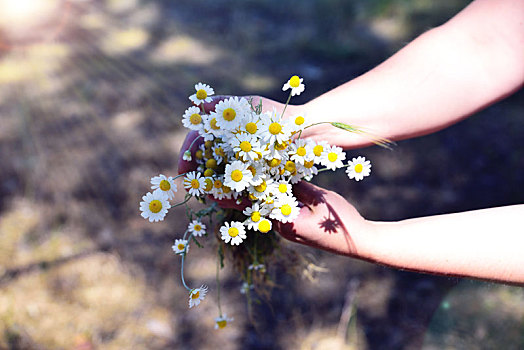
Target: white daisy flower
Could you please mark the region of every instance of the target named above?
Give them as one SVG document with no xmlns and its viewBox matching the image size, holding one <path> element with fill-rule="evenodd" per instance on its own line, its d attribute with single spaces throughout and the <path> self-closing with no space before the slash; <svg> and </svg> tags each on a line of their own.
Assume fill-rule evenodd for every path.
<svg viewBox="0 0 524 350">
<path fill-rule="evenodd" d="M 296 175 L 297 171 L 296 167 L 296 163 L 290 160 L 287 160 L 284 165 L 284 173 L 280 175 L 288 176 L 292 176 Z"/>
<path fill-rule="evenodd" d="M 265 195 L 269 193 L 268 185 L 269 187 L 273 181 L 271 178 L 264 178 L 262 182 L 258 185 L 253 185 L 248 187 L 248 191 L 250 195 L 252 195 L 255 199 L 259 199 Z"/>
<path fill-rule="evenodd" d="M 285 161 L 283 163 L 282 159 L 274 158 L 267 162 L 268 169 L 267 170 L 273 177 L 277 177 L 279 175 L 283 175 L 284 171 Z"/>
<path fill-rule="evenodd" d="M 214 181 L 213 177 L 209 176 L 204 178 L 205 186 L 204 185 L 204 190 L 206 194 L 210 194 L 213 188 Z M 208 171 L 214 171 L 211 169 L 206 169 L 206 173 Z"/>
<path fill-rule="evenodd" d="M 246 114 L 244 119 L 241 124 L 240 123 L 239 130 L 240 132 L 244 132 L 250 135 L 258 137 L 259 135 L 259 129 L 258 125 L 260 121 L 260 116 L 252 112 Z"/>
<path fill-rule="evenodd" d="M 223 314 L 223 315 L 216 318 L 215 319 L 215 329 L 222 329 L 226 327 L 228 323 L 228 322 L 232 322 L 235 319 L 233 318 L 229 318 L 228 319 L 227 314 Z"/>
<path fill-rule="evenodd" d="M 274 207 L 270 215 L 270 217 L 279 221 L 283 223 L 292 222 L 298 217 L 300 209 L 299 209 L 297 200 L 292 196 L 287 195 L 283 195 L 276 198 L 275 200 Z"/>
<path fill-rule="evenodd" d="M 252 172 L 248 169 L 248 165 L 240 161 L 234 161 L 231 163 L 226 165 L 224 177 L 224 184 L 229 187 L 234 191 L 241 192 L 249 186 L 250 182 L 253 178 Z"/>
<path fill-rule="evenodd" d="M 196 288 L 191 290 L 189 294 L 189 308 L 199 305 L 201 301 L 203 301 L 208 290 L 208 287 L 204 285 L 203 284 L 200 288 Z"/>
<path fill-rule="evenodd" d="M 267 205 L 262 205 L 262 207 L 259 203 L 255 203 L 250 207 L 244 209 L 243 214 L 247 216 L 248 218 L 245 223 L 249 229 L 255 230 L 257 227 L 259 221 L 270 213 L 270 208 L 269 210 Z"/>
<path fill-rule="evenodd" d="M 303 165 L 299 164 L 297 164 L 297 172 L 302 175 L 305 179 L 309 181 L 313 176 L 318 174 L 318 170 L 313 160 L 309 161 L 305 161 Z"/>
<path fill-rule="evenodd" d="M 195 86 L 196 93 L 190 96 L 189 99 L 197 106 L 204 102 L 211 102 L 212 100 L 210 96 L 214 95 L 214 90 L 209 85 L 201 83 L 197 83 Z"/>
<path fill-rule="evenodd" d="M 206 185 L 205 180 L 202 176 L 200 172 L 193 171 L 186 174 L 184 178 L 184 188 L 188 191 L 190 195 L 195 196 L 200 196 L 204 194 Z"/>
<path fill-rule="evenodd" d="M 182 157 L 184 161 L 186 161 L 190 162 L 192 159 L 192 155 L 190 150 L 186 150 L 183 154 L 183 157 Z"/>
<path fill-rule="evenodd" d="M 288 195 L 288 196 L 292 196 L 292 185 L 286 181 L 282 180 L 274 182 L 271 186 L 270 193 L 277 197 Z"/>
<path fill-rule="evenodd" d="M 182 121 L 184 127 L 197 131 L 200 130 L 204 127 L 204 121 L 203 116 L 199 113 L 201 112 L 200 108 L 195 106 L 192 106 L 185 110 Z"/>
<path fill-rule="evenodd" d="M 311 143 L 311 148 L 312 146 L 314 157 L 313 161 L 314 159 L 315 164 L 321 164 L 322 157 L 322 153 L 323 153 L 325 148 L 329 146 L 328 142 L 326 141 L 320 141 L 316 143 L 315 142 Z"/>
<path fill-rule="evenodd" d="M 344 166 L 343 161 L 345 160 L 346 156 L 345 152 L 343 151 L 341 147 L 335 146 L 329 146 L 324 148 L 324 150 L 321 156 L 321 164 L 334 171 L 336 169 Z"/>
<path fill-rule="evenodd" d="M 259 162 L 252 162 L 248 167 L 248 168 L 251 172 L 253 177 L 249 184 L 252 186 L 256 186 L 262 183 L 266 177 L 266 170 L 265 163 Z"/>
<path fill-rule="evenodd" d="M 238 157 L 245 161 L 254 161 L 259 158 L 259 155 L 262 150 L 259 142 L 256 137 L 249 134 L 240 133 L 230 140 L 230 144 L 232 147 L 235 154 L 238 154 Z"/>
<path fill-rule="evenodd" d="M 239 245 L 243 240 L 247 238 L 245 229 L 243 223 L 235 221 L 233 221 L 230 223 L 226 222 L 220 229 L 221 239 L 228 243 L 232 245 Z"/>
<path fill-rule="evenodd" d="M 221 164 L 223 161 L 223 160 L 227 158 L 226 151 L 224 145 L 224 143 L 215 143 L 212 147 L 212 154 L 214 159 L 216 160 L 217 164 Z"/>
<path fill-rule="evenodd" d="M 267 157 L 271 159 L 274 158 L 283 159 L 284 161 L 288 159 L 289 158 L 288 151 L 288 145 L 290 145 L 286 142 L 282 143 L 274 142 L 276 143 L 271 143 L 266 145 L 267 151 L 268 152 Z"/>
<path fill-rule="evenodd" d="M 173 177 L 167 177 L 161 174 L 160 175 L 155 177 L 151 178 L 150 182 L 152 183 L 151 189 L 160 191 L 167 195 L 168 199 L 172 200 L 173 199 L 174 199 L 175 194 L 173 194 L 177 191 L 177 187 L 174 181 Z"/>
<path fill-rule="evenodd" d="M 155 222 L 162 221 L 167 213 L 169 208 L 171 208 L 167 195 L 161 191 L 154 191 L 153 193 L 149 192 L 143 196 L 140 205 L 141 216 L 151 222 Z"/>
<path fill-rule="evenodd" d="M 296 75 L 294 75 L 289 79 L 287 83 L 283 85 L 282 91 L 285 91 L 291 88 L 291 94 L 292 96 L 299 95 L 305 90 L 305 85 L 301 82 L 303 82 L 303 79 Z"/>
<path fill-rule="evenodd" d="M 348 162 L 349 167 L 345 170 L 348 176 L 350 180 L 354 178 L 357 182 L 361 180 L 365 177 L 370 175 L 371 171 L 371 165 L 370 161 L 365 159 L 365 157 L 360 156 L 355 158 Z"/>
<path fill-rule="evenodd" d="M 177 254 L 181 255 L 183 254 L 187 254 L 187 253 L 189 249 L 188 241 L 183 239 L 176 239 L 174 244 L 172 247 L 172 248 L 176 255 Z"/>
<path fill-rule="evenodd" d="M 291 131 L 286 121 L 281 120 L 280 116 L 277 115 L 276 110 L 271 113 L 267 112 L 260 115 L 261 119 L 260 128 L 260 136 L 264 144 L 265 143 L 272 144 L 276 142 L 283 144 L 288 141 L 291 135 Z"/>
<path fill-rule="evenodd" d="M 220 138 L 223 134 L 224 136 L 224 131 L 218 126 L 217 121 L 217 117 L 212 114 L 204 116 L 204 129 L 207 130 L 207 136 L 208 134 L 206 141 L 211 140 L 211 141 L 215 138 Z"/>
<path fill-rule="evenodd" d="M 310 143 L 303 139 L 296 140 L 290 145 L 290 149 L 288 153 L 292 161 L 298 164 L 302 164 L 303 165 L 305 161 L 313 160 L 315 156 L 314 157 L 313 149 Z"/>
<path fill-rule="evenodd" d="M 258 223 L 257 228 L 261 233 L 265 233 L 269 232 L 272 228 L 272 222 L 269 220 L 265 218 L 262 218 Z"/>
<path fill-rule="evenodd" d="M 231 97 L 231 98 L 221 101 L 216 105 L 215 110 L 211 115 L 216 118 L 216 123 L 221 129 L 231 131 L 237 129 L 245 118 L 245 114 L 250 113 L 250 108 L 249 104 L 245 98 Z"/>
<path fill-rule="evenodd" d="M 305 127 L 309 125 L 305 117 L 306 116 L 300 115 L 293 117 L 290 118 L 290 124 L 289 122 L 290 127 L 294 133 L 304 129 Z"/>
<path fill-rule="evenodd" d="M 219 176 L 213 180 L 213 187 L 210 193 L 216 199 L 222 199 L 217 197 L 220 195 L 218 195 L 219 191 L 221 194 L 222 190 L 223 182 L 223 177 Z"/>
<path fill-rule="evenodd" d="M 201 222 L 202 221 L 195 219 L 197 220 L 193 220 L 188 226 L 188 228 L 189 232 L 193 234 L 193 236 L 197 237 L 204 236 L 202 235 L 206 234 L 206 225 Z"/>
</svg>

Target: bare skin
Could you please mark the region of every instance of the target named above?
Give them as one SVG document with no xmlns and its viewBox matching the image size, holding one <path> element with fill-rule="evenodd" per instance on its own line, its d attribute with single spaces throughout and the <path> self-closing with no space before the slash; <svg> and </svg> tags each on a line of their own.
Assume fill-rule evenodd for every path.
<svg viewBox="0 0 524 350">
<path fill-rule="evenodd" d="M 423 34 L 376 68 L 301 106 L 287 106 L 286 115 L 305 113 L 310 122 L 337 121 L 364 127 L 372 132 L 393 140 L 400 140 L 425 135 L 449 126 L 502 99 L 521 88 L 524 83 L 524 0 L 476 0 L 446 23 Z M 297 220 L 291 224 L 275 223 L 275 227 L 284 238 L 321 249 L 398 268 L 445 275 L 469 277 L 524 285 L 524 230 L 521 223 L 524 216 L 524 205 L 518 205 L 412 219 L 395 222 L 375 222 L 364 219 L 353 206 L 338 194 L 304 182 L 294 186 L 294 193 L 304 205 Z M 371 144 L 368 139 L 328 126 L 322 126 L 306 129 L 302 136 L 318 140 L 326 140 L 345 148 L 357 148 Z M 284 105 L 262 97 L 264 108 L 282 110 Z M 191 169 L 193 165 L 179 160 L 179 173 Z M 184 147 L 188 146 L 195 135 L 190 133 Z M 340 103 L 348 107 L 345 114 L 340 112 Z"/>
</svg>

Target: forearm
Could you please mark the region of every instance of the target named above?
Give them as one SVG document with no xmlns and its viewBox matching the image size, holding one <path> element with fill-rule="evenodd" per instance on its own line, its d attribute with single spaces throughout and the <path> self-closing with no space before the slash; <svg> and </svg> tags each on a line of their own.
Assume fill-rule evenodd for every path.
<svg viewBox="0 0 524 350">
<path fill-rule="evenodd" d="M 364 258 L 383 264 L 399 268 L 446 275 L 463 276 L 524 284 L 524 229 L 522 225 L 524 214 L 524 204 L 504 207 L 412 219 L 396 222 L 381 222 L 371 223 Z"/>
<path fill-rule="evenodd" d="M 365 74 L 321 96 L 302 106 L 302 110 L 315 122 L 324 121 L 339 121 L 365 128 L 378 135 L 396 140 L 427 134 L 446 127 L 499 100 L 519 88 L 524 80 L 524 0 L 481 0 L 473 3 L 443 26 L 431 30 L 423 34 L 383 63 Z M 306 130 L 305 137 L 324 139 L 328 136 L 332 142 L 345 147 L 357 147 L 370 143 L 366 140 L 328 126 L 319 126 Z"/>
</svg>

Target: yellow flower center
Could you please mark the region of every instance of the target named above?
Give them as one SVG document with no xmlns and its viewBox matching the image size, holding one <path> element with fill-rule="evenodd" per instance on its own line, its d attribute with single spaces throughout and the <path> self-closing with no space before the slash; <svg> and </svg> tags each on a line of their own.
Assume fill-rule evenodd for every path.
<svg viewBox="0 0 524 350">
<path fill-rule="evenodd" d="M 338 158 L 338 157 L 337 153 L 333 152 L 330 152 L 328 155 L 328 160 L 331 162 L 335 162 Z"/>
<path fill-rule="evenodd" d="M 227 321 L 225 320 L 221 320 L 216 322 L 219 328 L 222 329 L 226 327 L 227 323 Z"/>
<path fill-rule="evenodd" d="M 211 177 L 215 173 L 213 169 L 207 168 L 204 172 L 204 176 L 207 177 Z"/>
<path fill-rule="evenodd" d="M 223 157 L 225 157 L 225 153 L 222 147 L 217 147 L 215 150 L 215 154 L 218 156 Z"/>
<path fill-rule="evenodd" d="M 239 232 L 239 231 L 236 227 L 232 227 L 228 229 L 228 232 L 229 236 L 234 237 L 238 236 Z"/>
<path fill-rule="evenodd" d="M 276 167 L 280 165 L 281 161 L 280 159 L 274 158 L 273 159 L 268 162 L 270 163 L 268 163 L 270 167 Z"/>
<path fill-rule="evenodd" d="M 222 188 L 223 193 L 227 194 L 231 192 L 231 188 L 227 186 L 223 185 Z"/>
<path fill-rule="evenodd" d="M 300 84 L 300 78 L 296 75 L 295 75 L 290 78 L 289 83 L 292 88 L 297 88 Z"/>
<path fill-rule="evenodd" d="M 171 189 L 171 185 L 170 185 L 169 181 L 165 180 L 162 180 L 159 185 L 159 188 L 163 191 L 167 191 Z"/>
<path fill-rule="evenodd" d="M 248 171 L 249 169 L 254 177 L 256 174 L 256 168 L 250 165 L 248 168 Z"/>
<path fill-rule="evenodd" d="M 255 160 L 260 160 L 262 157 L 262 153 L 258 152 L 255 151 L 256 155 Z"/>
<path fill-rule="evenodd" d="M 199 189 L 200 187 L 200 183 L 197 179 L 193 179 L 191 182 L 191 187 L 194 189 Z"/>
<path fill-rule="evenodd" d="M 256 211 L 251 214 L 251 219 L 253 222 L 257 222 L 261 219 L 261 215 L 260 212 Z"/>
<path fill-rule="evenodd" d="M 354 168 L 355 172 L 357 173 L 361 173 L 363 170 L 363 165 L 359 163 L 360 164 L 356 164 Z"/>
<path fill-rule="evenodd" d="M 231 172 L 231 178 L 236 182 L 242 181 L 243 175 L 242 171 L 236 169 Z"/>
<path fill-rule="evenodd" d="M 195 113 L 196 114 L 192 114 L 189 119 L 191 123 L 191 124 L 196 125 L 201 123 L 202 119 L 200 115 Z"/>
<path fill-rule="evenodd" d="M 213 141 L 206 141 L 204 142 L 204 146 L 206 149 L 210 149 L 213 145 Z"/>
<path fill-rule="evenodd" d="M 299 147 L 297 150 L 297 154 L 302 157 L 306 155 L 306 149 L 303 147 Z"/>
<path fill-rule="evenodd" d="M 290 215 L 292 210 L 291 206 L 287 204 L 284 204 L 281 208 L 281 213 L 286 216 Z"/>
<path fill-rule="evenodd" d="M 214 118 L 210 120 L 210 124 L 211 128 L 215 130 L 219 130 L 220 128 L 218 125 L 217 127 L 217 123 L 216 118 Z"/>
<path fill-rule="evenodd" d="M 152 213 L 156 213 L 160 212 L 162 208 L 162 204 L 160 200 L 152 200 L 149 205 L 149 208 Z"/>
<path fill-rule="evenodd" d="M 282 126 L 278 123 L 271 123 L 269 127 L 269 132 L 274 135 L 276 135 L 280 133 L 282 129 Z"/>
<path fill-rule="evenodd" d="M 247 141 L 242 141 L 240 144 L 240 148 L 243 152 L 247 152 L 251 151 L 252 147 L 252 145 Z"/>
<path fill-rule="evenodd" d="M 217 166 L 217 161 L 213 158 L 209 159 L 205 162 L 206 168 L 215 169 Z"/>
<path fill-rule="evenodd" d="M 195 157 L 198 159 L 202 159 L 203 157 L 203 151 L 199 149 L 199 151 L 198 149 L 195 153 Z"/>
<path fill-rule="evenodd" d="M 314 163 L 314 161 L 305 161 L 304 163 L 304 167 L 309 169 L 313 167 Z"/>
<path fill-rule="evenodd" d="M 283 144 L 278 143 L 275 145 L 275 149 L 280 151 L 284 150 L 287 146 L 286 143 L 281 143 Z"/>
<path fill-rule="evenodd" d="M 269 221 L 267 220 L 262 220 L 258 225 L 258 230 L 263 233 L 267 233 L 271 228 L 271 225 Z"/>
<path fill-rule="evenodd" d="M 290 172 L 294 172 L 296 168 L 296 164 L 292 161 L 287 161 L 284 168 L 286 168 L 284 169 Z"/>
<path fill-rule="evenodd" d="M 191 298 L 194 299 L 198 299 L 199 297 L 199 291 L 195 291 L 197 292 L 193 292 L 191 295 Z"/>
<path fill-rule="evenodd" d="M 184 244 L 180 243 L 181 244 L 177 244 L 179 245 L 177 246 L 179 250 L 182 250 L 180 251 L 184 250 L 185 246 Z"/>
<path fill-rule="evenodd" d="M 317 155 L 317 157 L 321 156 L 321 155 L 323 151 L 323 147 L 322 145 L 318 145 L 314 147 L 313 151 L 316 157 Z"/>
<path fill-rule="evenodd" d="M 263 192 L 265 191 L 267 187 L 267 183 L 264 181 L 259 185 L 254 187 L 257 192 Z"/>
<path fill-rule="evenodd" d="M 248 196 L 251 201 L 255 201 L 258 199 L 251 193 L 250 192 Z"/>
<path fill-rule="evenodd" d="M 194 230 L 196 231 L 200 231 L 202 230 L 202 226 L 198 224 L 194 225 Z"/>
<path fill-rule="evenodd" d="M 251 134 L 255 134 L 257 130 L 258 129 L 256 124 L 252 122 L 250 122 L 246 124 L 246 130 Z"/>
<path fill-rule="evenodd" d="M 295 124 L 298 125 L 302 125 L 305 121 L 304 117 L 300 116 L 295 119 Z"/>
<path fill-rule="evenodd" d="M 202 100 L 206 99 L 207 97 L 207 92 L 203 89 L 201 89 L 197 91 L 196 94 L 197 99 Z"/>
<path fill-rule="evenodd" d="M 235 119 L 236 115 L 236 111 L 232 108 L 228 108 L 223 111 L 223 118 L 228 121 L 232 121 Z"/>
<path fill-rule="evenodd" d="M 212 189 L 213 185 L 213 182 L 211 178 L 206 178 L 205 180 L 205 184 L 204 189 L 207 193 L 208 192 Z"/>
<path fill-rule="evenodd" d="M 280 184 L 278 188 L 279 192 L 282 193 L 286 193 L 288 189 L 287 185 L 285 184 Z"/>
<path fill-rule="evenodd" d="M 214 185 L 214 187 L 218 189 L 219 188 L 221 188 L 223 184 L 222 183 L 220 180 L 215 180 Z"/>
</svg>

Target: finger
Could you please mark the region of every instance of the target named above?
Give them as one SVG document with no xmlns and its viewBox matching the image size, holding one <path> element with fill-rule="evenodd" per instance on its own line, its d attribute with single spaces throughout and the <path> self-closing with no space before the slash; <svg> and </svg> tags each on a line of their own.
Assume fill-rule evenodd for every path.
<svg viewBox="0 0 524 350">
<path fill-rule="evenodd" d="M 187 135 L 181 149 L 181 154 L 178 160 L 178 173 L 181 174 L 191 171 L 196 170 L 197 166 L 195 155 L 196 151 L 202 142 L 198 141 L 194 143 L 190 150 L 191 151 L 192 159 L 191 161 L 187 161 L 182 158 L 182 154 L 187 151 L 193 142 L 199 135 L 197 131 L 190 131 Z"/>
</svg>

